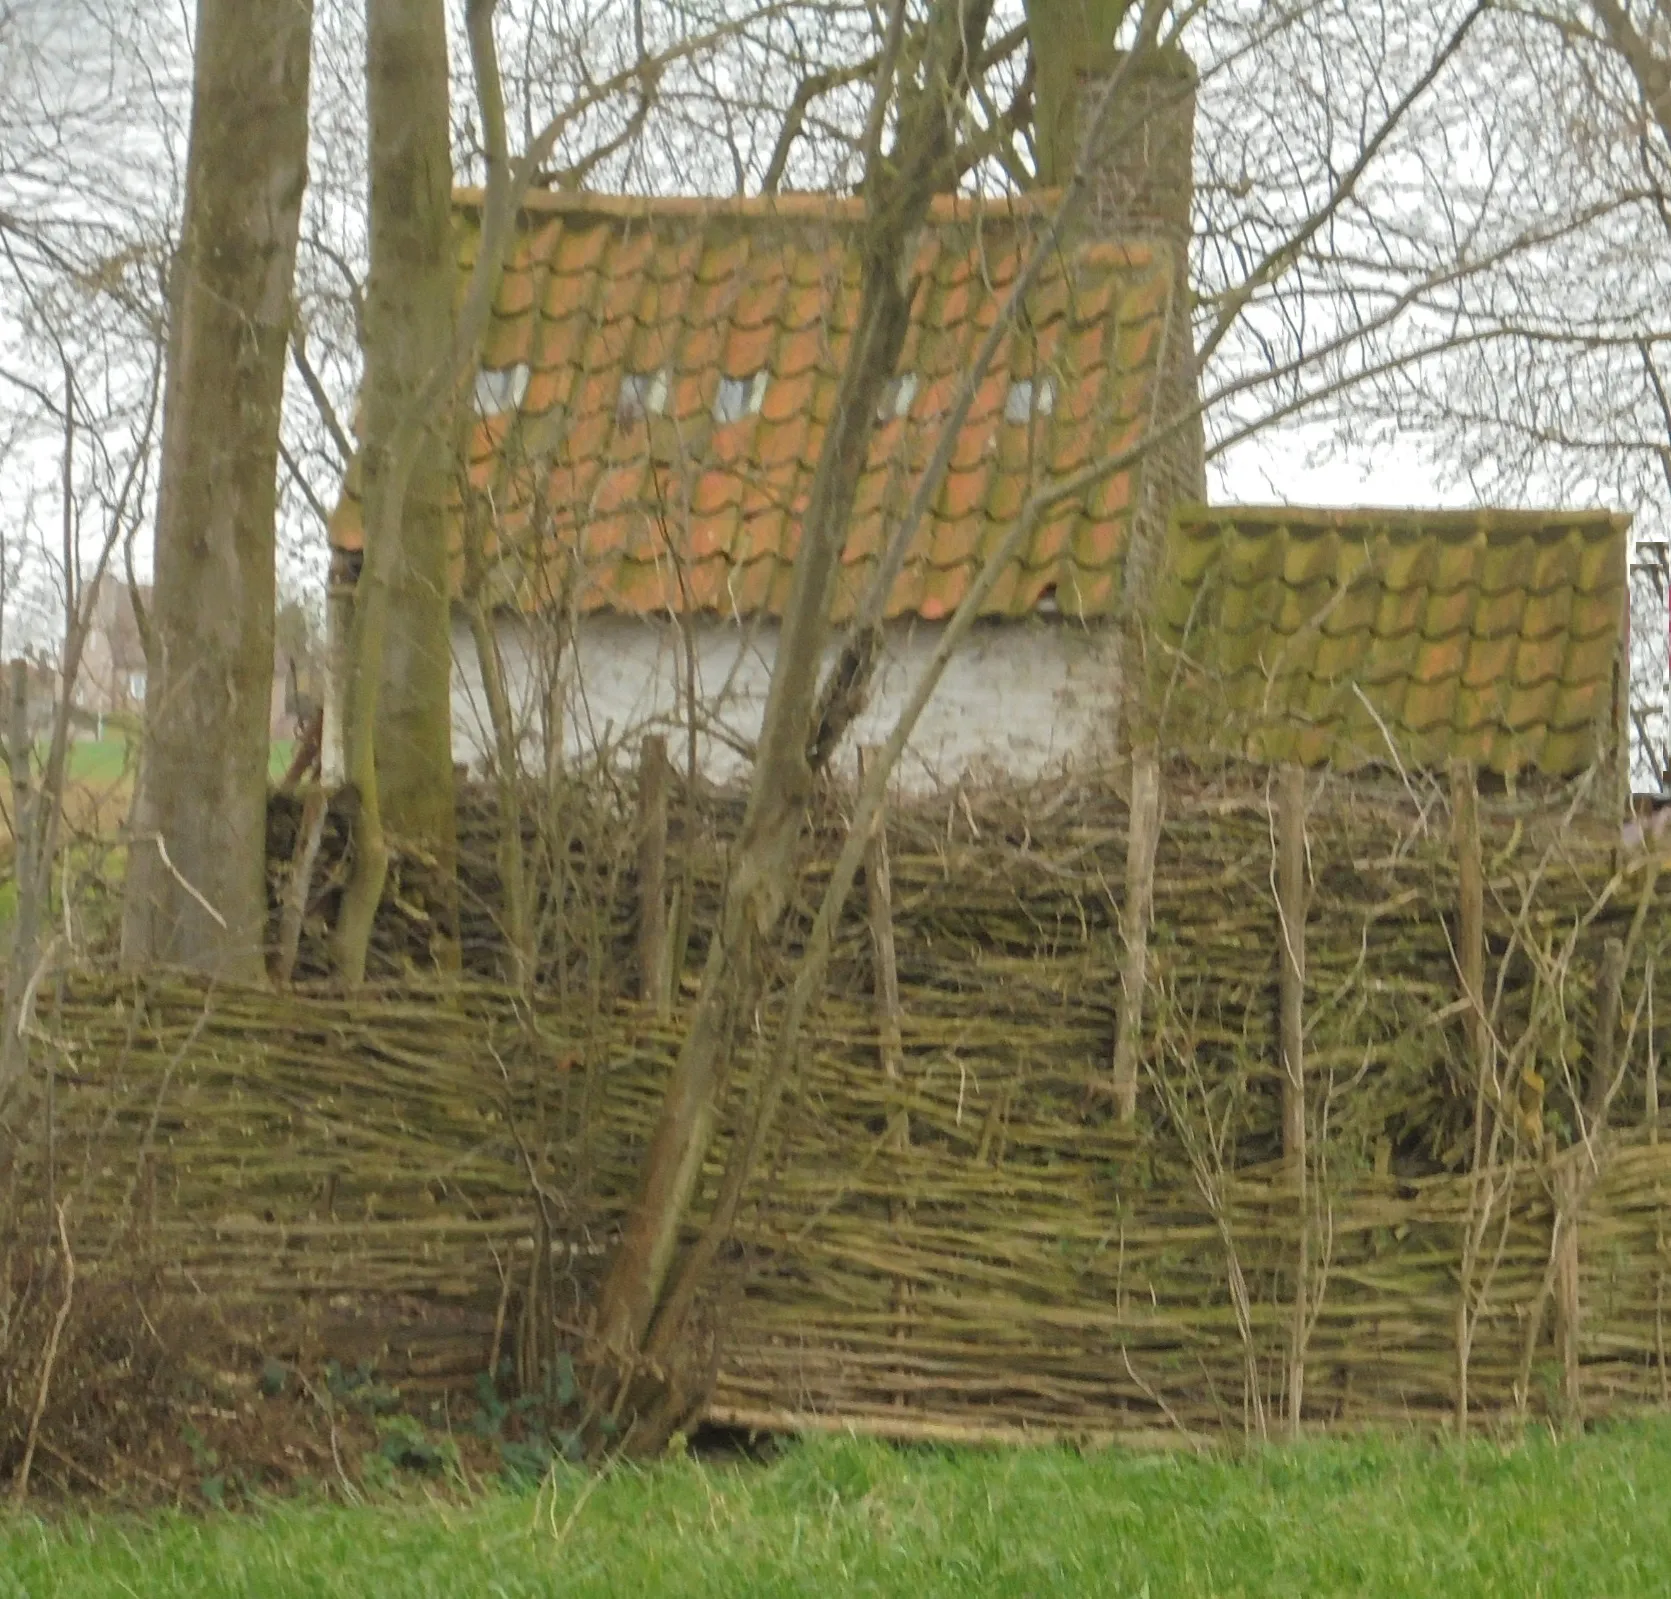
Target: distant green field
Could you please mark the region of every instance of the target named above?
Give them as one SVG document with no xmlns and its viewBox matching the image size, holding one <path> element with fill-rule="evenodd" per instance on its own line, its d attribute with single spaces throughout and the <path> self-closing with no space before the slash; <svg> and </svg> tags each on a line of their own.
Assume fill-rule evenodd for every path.
<svg viewBox="0 0 1671 1599">
<path fill-rule="evenodd" d="M 131 774 L 135 753 L 126 737 L 117 737 L 100 740 L 83 740 L 70 745 L 67 774 L 70 780 L 93 785 L 112 784 Z"/>
<path fill-rule="evenodd" d="M 68 776 L 71 781 L 96 787 L 110 785 L 132 776 L 137 752 L 128 738 L 119 736 L 95 740 L 79 740 L 71 744 L 68 760 Z M 287 768 L 294 751 L 294 739 L 285 739 L 272 742 L 269 765 L 270 776 L 281 777 Z"/>
<path fill-rule="evenodd" d="M 902 1451 L 851 1439 L 799 1444 L 770 1466 L 675 1463 L 593 1479 L 565 1469 L 540 1494 L 493 1491 L 474 1499 L 405 1497 L 350 1509 L 318 1502 L 274 1504 L 254 1512 L 0 1521 L 0 1599 L 42 1596 L 384 1596 L 564 1596 L 633 1599 L 659 1595 L 1011 1599 L 1201 1596 L 1429 1596 L 1440 1599 L 1663 1595 L 1671 1591 L 1671 1423 L 1656 1421 L 1562 1442 L 1538 1435 L 1506 1448 L 1480 1440 L 1466 1449 L 1412 1439 L 1317 1443 L 1236 1457 L 1077 1455 L 1053 1448 L 999 1452 Z"/>
</svg>

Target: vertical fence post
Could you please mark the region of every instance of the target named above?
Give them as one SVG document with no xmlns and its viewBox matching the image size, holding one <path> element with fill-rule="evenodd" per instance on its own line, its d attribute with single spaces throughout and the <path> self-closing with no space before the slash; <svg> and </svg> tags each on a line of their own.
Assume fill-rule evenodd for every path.
<svg viewBox="0 0 1671 1599">
<path fill-rule="evenodd" d="M 1135 1120 L 1143 1007 L 1147 974 L 1147 943 L 1152 912 L 1154 871 L 1159 829 L 1160 797 L 1158 754 L 1153 745 L 1133 750 L 1124 900 L 1119 921 L 1124 952 L 1121 971 L 1121 997 L 1113 1059 L 1113 1088 L 1120 1122 L 1129 1124 Z"/>
<path fill-rule="evenodd" d="M 1469 1408 L 1469 1371 L 1473 1325 L 1470 1311 L 1473 1271 L 1483 1219 L 1474 1215 L 1482 1190 L 1491 1109 L 1488 1092 L 1493 1072 L 1491 1032 L 1485 1008 L 1484 981 L 1484 880 L 1476 775 L 1471 761 L 1456 758 L 1449 764 L 1454 850 L 1458 874 L 1457 930 L 1455 955 L 1463 991 L 1467 1056 L 1474 1078 L 1472 1184 L 1469 1212 L 1465 1219 L 1461 1277 L 1456 1312 L 1456 1423 L 1459 1436 L 1466 1437 Z"/>
<path fill-rule="evenodd" d="M 1310 1219 L 1307 1192 L 1307 1137 L 1304 1068 L 1304 991 L 1306 964 L 1306 773 L 1298 764 L 1284 764 L 1277 773 L 1277 881 L 1280 950 L 1279 1028 L 1282 1067 L 1283 1153 L 1285 1174 L 1298 1203 L 1298 1242 L 1286 1389 L 1289 1431 L 1298 1437 L 1303 1409 L 1309 1290 Z"/>
<path fill-rule="evenodd" d="M 891 871 L 886 832 L 886 805 L 879 808 L 866 844 L 864 863 L 868 916 L 874 959 L 874 995 L 881 1066 L 891 1097 L 903 1092 L 902 1012 L 899 989 L 891 887 Z M 908 1279 L 896 1277 L 891 1288 L 895 1343 L 904 1344 L 908 1338 L 912 1291 Z M 887 1147 L 900 1154 L 910 1146 L 909 1111 L 901 1100 L 888 1114 Z M 895 1190 L 888 1199 L 889 1222 L 896 1235 L 911 1206 L 904 1194 Z M 858 773 L 861 786 L 876 750 L 861 747 L 858 756 Z M 907 1396 L 902 1386 L 893 1395 L 895 1408 L 904 1408 Z M 896 1180 L 904 1180 L 904 1168 L 895 1166 Z"/>
<path fill-rule="evenodd" d="M 865 850 L 864 864 L 868 915 L 875 964 L 874 995 L 882 1070 L 892 1090 L 897 1090 L 902 1078 L 903 1058 L 901 1008 L 892 907 L 891 872 L 886 832 L 886 806 L 879 808 Z M 909 1145 L 909 1116 L 902 1103 L 889 1114 L 890 1143 L 901 1149 Z M 876 752 L 862 748 L 859 753 L 859 776 L 861 783 Z"/>
<path fill-rule="evenodd" d="M 1563 1402 L 1567 1424 L 1574 1427 L 1582 1421 L 1581 1344 L 1580 1212 L 1587 1188 L 1574 1148 L 1559 1165 L 1555 1175 L 1554 1300 L 1556 1352 L 1561 1369 Z M 1585 1141 L 1597 1140 L 1604 1131 L 1617 1063 L 1617 1036 L 1625 962 L 1625 945 L 1616 938 L 1604 943 L 1595 1032 L 1590 1053 L 1582 1129 Z M 1593 1170 L 1599 1170 L 1601 1150 L 1591 1141 Z M 1661 1317 L 1656 1303 L 1656 1334 Z"/>
<path fill-rule="evenodd" d="M 655 1005 L 658 1017 L 665 1017 L 670 1009 L 670 978 L 667 955 L 666 858 L 668 818 L 668 763 L 665 737 L 651 734 L 642 740 L 637 799 L 638 848 L 637 853 L 639 999 Z"/>
<path fill-rule="evenodd" d="M 1597 1008 L 1596 1029 L 1591 1052 L 1589 1079 L 1587 1084 L 1585 1110 L 1591 1136 L 1601 1131 L 1605 1122 L 1617 1067 L 1617 1037 L 1625 963 L 1625 946 L 1621 940 L 1612 937 L 1604 944 Z"/>
<path fill-rule="evenodd" d="M 288 985 L 293 978 L 317 857 L 322 843 L 327 809 L 326 793 L 321 786 L 310 786 L 305 795 L 284 892 L 278 946 L 274 966 L 274 978 L 281 985 Z"/>
<path fill-rule="evenodd" d="M 1482 1165 L 1487 1140 L 1489 1111 L 1488 1088 L 1491 1077 L 1491 1037 L 1484 996 L 1484 882 L 1477 785 L 1473 763 L 1459 759 L 1451 762 L 1449 771 L 1453 818 L 1453 844 L 1457 861 L 1459 893 L 1456 954 L 1466 1003 L 1465 1024 L 1469 1060 L 1475 1079 L 1474 1167 Z"/>
<path fill-rule="evenodd" d="M 545 678 L 540 707 L 546 792 L 545 797 L 547 804 L 551 803 L 559 788 L 564 768 L 565 721 L 565 683 L 558 663 L 548 658 L 541 663 Z"/>
<path fill-rule="evenodd" d="M 1554 1194 L 1556 1218 L 1554 1304 L 1556 1351 L 1562 1374 L 1563 1403 L 1567 1425 L 1576 1425 L 1581 1421 L 1580 1346 L 1581 1301 L 1580 1294 L 1579 1211 L 1581 1197 L 1578 1165 L 1570 1158 L 1561 1163 L 1556 1174 Z"/>
<path fill-rule="evenodd" d="M 1306 1156 L 1306 1129 L 1304 1075 L 1304 992 L 1306 961 L 1306 873 L 1305 772 L 1301 766 L 1288 764 L 1278 771 L 1278 904 L 1280 928 L 1280 1042 L 1283 1071 L 1283 1152 L 1285 1166 L 1292 1180 L 1303 1186 Z"/>
<path fill-rule="evenodd" d="M 1647 1056 L 1644 1092 L 1644 1112 L 1648 1127 L 1650 1144 L 1658 1145 L 1659 1101 L 1656 1046 L 1654 1028 L 1654 963 L 1650 954 L 1645 975 L 1646 1009 L 1646 1034 Z"/>
</svg>

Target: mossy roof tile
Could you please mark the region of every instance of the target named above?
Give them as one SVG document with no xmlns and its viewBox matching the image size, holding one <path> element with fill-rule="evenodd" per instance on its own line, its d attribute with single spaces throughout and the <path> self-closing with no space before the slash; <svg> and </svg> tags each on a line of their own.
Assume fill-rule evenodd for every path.
<svg viewBox="0 0 1671 1599">
<path fill-rule="evenodd" d="M 1283 581 L 1291 587 L 1301 588 L 1334 578 L 1339 566 L 1338 542 L 1331 530 L 1316 535 L 1290 539 L 1286 543 L 1283 553 Z"/>
<path fill-rule="evenodd" d="M 1512 733 L 1521 734 L 1551 727 L 1562 687 L 1557 680 L 1551 679 L 1532 685 L 1514 685 L 1503 697 L 1501 720 L 1503 726 Z"/>
<path fill-rule="evenodd" d="M 1494 684 L 1509 686 L 1516 678 L 1515 665 L 1522 642 L 1512 636 L 1484 637 L 1473 635 L 1468 642 L 1468 656 L 1462 671 L 1464 685 L 1472 689 L 1481 689 Z"/>
<path fill-rule="evenodd" d="M 1354 633 L 1332 637 L 1325 636 L 1319 643 L 1312 668 L 1319 681 L 1330 685 L 1354 677 L 1363 665 L 1366 649 L 1371 641 L 1364 633 Z"/>
<path fill-rule="evenodd" d="M 1551 730 L 1537 742 L 1529 761 L 1550 776 L 1565 776 L 1583 769 L 1590 760 L 1591 740 L 1587 729 Z"/>
<path fill-rule="evenodd" d="M 1162 739 L 1176 746 L 1348 767 L 1370 761 L 1433 766 L 1460 755 L 1499 772 L 1531 767 L 1568 776 L 1612 752 L 1614 674 L 1623 644 L 1626 518 L 1600 512 L 1442 512 L 1231 507 L 1180 510 L 1173 518 L 1149 616 L 1156 638 L 1148 693 Z"/>
<path fill-rule="evenodd" d="M 1477 586 L 1480 565 L 1483 552 L 1479 540 L 1437 539 L 1430 544 L 1432 573 L 1428 586 L 1433 593 L 1450 594 L 1470 585 Z"/>
<path fill-rule="evenodd" d="M 1473 612 L 1473 628 L 1479 635 L 1487 637 L 1520 637 L 1524 631 L 1528 596 L 1524 587 L 1496 588 L 1482 588 Z"/>
<path fill-rule="evenodd" d="M 1349 576 L 1332 583 L 1325 579 L 1313 586 L 1312 605 L 1307 611 L 1305 625 L 1332 638 L 1374 634 L 1380 609 L 1381 593 L 1377 587 L 1361 580 L 1361 574 L 1355 571 Z"/>
<path fill-rule="evenodd" d="M 1423 595 L 1425 604 L 1419 631 L 1424 640 L 1442 640 L 1472 627 L 1472 621 L 1479 602 L 1479 590 L 1467 585 L 1447 590 L 1434 589 Z M 1412 600 L 1419 591 L 1406 591 Z"/>
<path fill-rule="evenodd" d="M 1403 723 L 1408 732 L 1425 735 L 1443 727 L 1451 721 L 1460 684 L 1457 675 L 1447 675 L 1428 681 L 1413 680 L 1406 694 L 1403 709 Z"/>
<path fill-rule="evenodd" d="M 1601 681 L 1609 677 L 1617 654 L 1616 635 L 1598 634 L 1574 639 L 1564 661 L 1562 680 L 1569 687 Z"/>
</svg>

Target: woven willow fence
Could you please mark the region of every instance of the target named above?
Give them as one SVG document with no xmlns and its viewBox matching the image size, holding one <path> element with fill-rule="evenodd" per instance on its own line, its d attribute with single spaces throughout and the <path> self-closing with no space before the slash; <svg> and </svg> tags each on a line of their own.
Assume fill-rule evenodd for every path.
<svg viewBox="0 0 1671 1599">
<path fill-rule="evenodd" d="M 1653 993 L 1668 927 L 1652 896 L 1658 869 L 1570 807 L 1475 800 L 1471 786 L 1166 775 L 1132 806 L 1110 790 L 959 797 L 893 813 L 849 917 L 841 959 L 710 1305 L 718 1374 L 709 1416 L 742 1425 L 855 1425 L 902 1436 L 1151 1435 L 1456 1417 L 1459 1410 L 1586 1416 L 1664 1402 L 1671 1134 L 1660 1144 L 1657 1078 L 1669 1007 Z M 392 985 L 351 1001 L 308 987 L 282 995 L 80 976 L 42 1009 L 55 1064 L 55 1194 L 69 1194 L 84 1257 L 146 1258 L 268 1352 L 371 1360 L 406 1385 L 465 1382 L 501 1358 L 532 1371 L 551 1334 L 526 1307 L 556 1304 L 559 1337 L 577 1337 L 680 1036 L 667 970 L 693 971 L 718 889 L 729 810 L 653 798 L 648 824 L 620 812 L 556 852 L 541 994 L 530 1001 L 478 977 L 444 992 Z M 492 962 L 490 816 L 466 833 L 466 958 Z M 802 910 L 820 889 L 828 851 L 811 848 Z"/>
</svg>

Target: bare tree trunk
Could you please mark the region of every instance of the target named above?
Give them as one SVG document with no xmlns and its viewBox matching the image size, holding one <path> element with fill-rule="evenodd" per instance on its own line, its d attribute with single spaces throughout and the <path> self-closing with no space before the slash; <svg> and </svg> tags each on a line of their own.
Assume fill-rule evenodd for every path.
<svg viewBox="0 0 1671 1599">
<path fill-rule="evenodd" d="M 526 187 L 574 121 L 573 107 L 551 117 L 514 161 L 510 155 L 502 80 L 492 26 L 498 0 L 467 0 L 464 9 L 487 171 L 479 248 L 452 325 L 450 340 L 386 432 L 378 469 L 385 479 L 376 504 L 364 500 L 365 549 L 355 594 L 342 725 L 347 780 L 358 790 L 360 802 L 355 831 L 355 864 L 335 929 L 333 955 L 339 974 L 352 983 L 362 980 L 370 937 L 387 870 L 389 843 L 373 745 L 381 716 L 382 661 L 392 638 L 398 646 L 404 624 L 393 596 L 398 585 L 407 486 L 420 474 L 426 453 L 434 453 L 433 436 L 476 366 Z M 444 73 L 444 45 L 434 32 L 434 0 L 423 0 L 424 71 Z M 632 66 L 625 79 L 643 81 L 662 63 L 686 53 L 678 47 Z M 404 77 L 392 71 L 388 82 L 398 98 L 407 89 Z M 423 745 L 437 761 L 433 724 Z M 421 170 L 427 184 L 435 182 L 434 162 Z M 392 0 L 378 0 L 393 15 Z"/>
<path fill-rule="evenodd" d="M 46 800 L 34 790 L 33 745 L 29 706 L 28 660 L 20 657 L 8 663 L 6 749 L 11 782 L 11 825 L 17 901 L 13 921 L 6 984 L 4 1030 L 0 1037 L 0 1107 L 24 1071 L 27 1063 L 26 1004 L 34 969 L 42 911 L 34 861 L 37 809 Z"/>
<path fill-rule="evenodd" d="M 523 841 L 523 776 L 517 732 L 492 619 L 476 583 L 470 581 L 465 603 L 494 738 L 494 764 L 498 793 L 498 839 L 497 862 L 502 894 L 507 982 L 520 989 L 531 987 L 535 973 L 534 896 Z M 466 571 L 479 567 L 480 535 L 478 520 L 467 514 L 464 529 Z"/>
<path fill-rule="evenodd" d="M 386 876 L 391 838 L 427 863 L 416 880 L 402 883 L 403 897 L 427 909 L 438 934 L 431 949 L 444 967 L 457 964 L 456 827 L 451 749 L 449 595 L 445 505 L 452 454 L 451 394 L 424 408 L 423 434 L 406 473 L 394 464 L 396 441 L 452 348 L 456 267 L 452 253 L 447 36 L 442 0 L 371 0 L 367 12 L 367 70 L 370 159 L 370 264 L 366 301 L 367 338 L 362 457 L 364 524 L 368 552 L 356 598 L 344 734 L 346 775 L 358 792 L 354 868 L 337 929 L 337 969 L 355 982 L 363 975 L 367 945 Z M 398 547 L 371 559 L 371 541 L 392 536 Z"/>
<path fill-rule="evenodd" d="M 951 134 L 969 59 L 985 32 L 990 0 L 960 5 L 940 0 L 930 18 L 918 83 L 899 85 L 894 145 L 884 158 L 880 143 L 903 31 L 903 7 L 895 6 L 867 133 L 866 217 L 858 251 L 862 264 L 860 308 L 850 353 L 813 482 L 774 665 L 748 805 L 697 1001 L 642 1169 L 640 1186 L 602 1289 L 595 1326 L 605 1383 L 629 1382 L 667 1280 L 673 1253 L 713 1137 L 731 1041 L 763 988 L 763 953 L 781 918 L 818 759 L 827 759 L 853 706 L 817 705 L 818 670 L 830 629 L 830 609 L 856 488 L 884 387 L 893 373 L 908 325 L 913 245 L 933 194 L 947 176 L 953 152 Z"/>
<path fill-rule="evenodd" d="M 146 742 L 130 852 L 123 934 L 125 964 L 170 963 L 238 979 L 261 979 L 265 925 L 265 811 L 274 644 L 274 531 L 279 418 L 301 200 L 306 178 L 311 0 L 199 0 L 184 225 L 174 270 L 146 701 Z"/>
<path fill-rule="evenodd" d="M 1631 73 L 1649 113 L 1667 140 L 1671 142 L 1671 65 L 1656 50 L 1649 37 L 1640 31 L 1620 0 L 1590 0 L 1589 8 L 1598 21 L 1603 36 Z M 1663 5 L 1652 8 L 1664 13 Z"/>
</svg>

